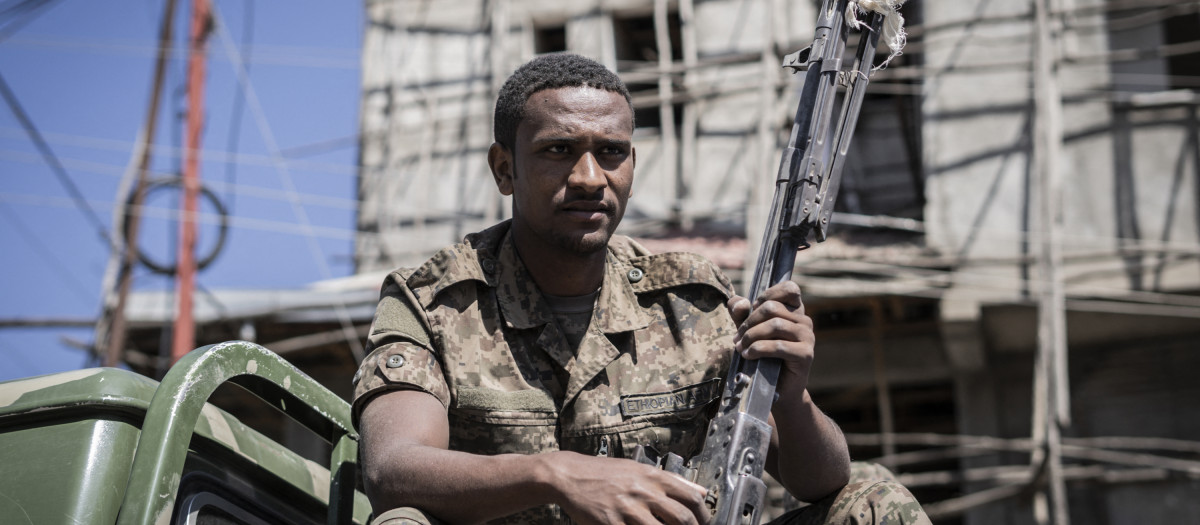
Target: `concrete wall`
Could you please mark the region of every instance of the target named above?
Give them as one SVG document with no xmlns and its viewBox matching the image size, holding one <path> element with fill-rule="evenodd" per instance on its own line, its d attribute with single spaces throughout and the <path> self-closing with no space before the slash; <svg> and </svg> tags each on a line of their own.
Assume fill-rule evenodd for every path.
<svg viewBox="0 0 1200 525">
<path fill-rule="evenodd" d="M 369 2 L 364 48 L 359 229 L 365 232 L 357 240 L 358 271 L 374 270 L 420 259 L 420 255 L 445 244 L 445 240 L 474 230 L 498 216 L 500 206 L 487 171 L 485 153 L 490 141 L 492 46 L 497 45 L 486 31 L 490 18 L 482 2 Z M 515 39 L 503 42 L 513 48 L 498 56 L 519 55 Z"/>
<path fill-rule="evenodd" d="M 1029 436 L 1031 416 L 1031 375 L 1037 330 L 1036 311 L 1027 305 L 1037 294 L 1036 245 L 1038 226 L 1032 195 L 1037 176 L 1031 160 L 1034 126 L 1031 3 L 978 0 L 929 0 L 924 2 L 927 26 L 947 26 L 922 36 L 926 45 L 923 117 L 924 165 L 927 173 L 926 242 L 931 249 L 957 258 L 956 278 L 943 303 L 943 328 L 952 363 L 968 363 L 957 371 L 959 428 L 966 435 Z M 1069 310 L 1077 299 L 1099 296 L 1142 299 L 1149 305 L 1195 303 L 1168 293 L 1200 290 L 1200 263 L 1191 255 L 1198 241 L 1200 201 L 1197 183 L 1197 124 L 1195 96 L 1162 95 L 1163 59 L 1110 62 L 1106 54 L 1112 50 L 1164 44 L 1157 24 L 1126 31 L 1108 31 L 1109 20 L 1130 15 L 1097 10 L 1067 18 L 1057 55 L 1068 59 L 1058 74 L 1062 96 L 1063 147 L 1061 159 L 1064 275 Z M 1074 426 L 1064 431 L 1066 436 L 1150 436 L 1197 440 L 1200 434 L 1186 422 L 1197 416 L 1179 411 L 1200 401 L 1200 393 L 1175 378 L 1176 370 L 1195 368 L 1182 348 L 1195 348 L 1195 318 L 1160 316 L 1129 304 L 1122 313 L 1068 312 L 1067 325 Z M 1195 484 L 1162 481 L 1113 485 L 1086 481 L 1070 483 L 1071 518 L 1079 522 L 1138 523 L 1194 520 L 1199 508 L 1179 496 L 1195 489 Z M 1023 523 L 1032 520 L 1028 502 L 1019 498 L 968 512 L 965 523 Z M 963 460 L 965 468 L 1028 462 L 1025 456 Z M 1063 7 L 1083 9 L 1104 5 L 1093 0 L 1080 0 Z M 987 488 L 989 484 L 968 484 L 968 490 Z"/>
<path fill-rule="evenodd" d="M 1072 426 L 1064 430 L 1064 438 L 1112 436 L 1200 440 L 1200 389 L 1189 373 L 1200 365 L 1200 355 L 1193 350 L 1200 330 L 1192 320 L 1076 312 L 1069 314 L 1071 351 L 1070 370 Z M 1033 307 L 1013 306 L 986 307 L 981 319 L 990 345 L 986 372 L 959 386 L 960 430 L 963 434 L 1019 438 L 1029 436 L 1031 424 L 1033 350 L 1036 344 L 1036 311 Z M 1183 494 L 1196 494 L 1197 481 L 1156 475 L 1137 481 L 1076 480 L 1068 483 L 1071 521 L 1122 524 L 1194 522 L 1200 514 L 1200 505 Z M 964 524 L 1033 523 L 1029 501 L 1017 497 L 971 511 Z M 966 467 L 1027 464 L 1028 454 L 1008 454 L 964 461 Z M 1067 452 L 1067 466 L 1098 463 L 1082 460 Z M 993 486 L 982 482 L 973 488 L 977 490 Z M 1132 480 L 1136 470 L 1126 470 Z"/>
<path fill-rule="evenodd" d="M 657 83 L 657 63 L 619 63 L 614 38 L 614 18 L 653 15 L 653 2 L 642 0 L 559 2 L 525 0 L 486 2 L 475 0 L 397 0 L 366 4 L 369 22 L 364 41 L 360 206 L 356 260 L 360 272 L 418 264 L 438 248 L 508 216 L 508 203 L 495 192 L 484 154 L 491 141 L 491 114 L 495 92 L 512 70 L 535 55 L 537 30 L 549 27 L 564 27 L 567 50 L 590 56 L 619 71 L 630 82 Z M 638 159 L 634 193 L 623 229 L 634 234 L 669 223 L 719 222 L 736 231 L 742 230 L 753 184 L 769 184 L 780 156 L 776 142 L 793 112 L 798 77 L 784 78 L 775 59 L 767 67 L 757 58 L 768 38 L 782 48 L 811 38 L 814 7 L 806 2 L 773 3 L 768 0 L 714 0 L 694 3 L 694 15 L 682 24 L 696 36 L 677 43 L 688 60 L 717 63 L 674 74 L 674 94 L 691 94 L 674 109 L 689 112 L 696 121 L 694 146 L 683 145 L 684 130 L 678 126 L 671 141 L 664 141 L 661 128 L 640 127 L 635 136 Z M 638 107 L 655 110 L 657 89 L 638 97 Z M 765 147 L 758 123 L 764 120 L 772 123 Z M 763 77 L 770 81 L 771 100 L 764 104 Z M 670 2 L 670 11 L 679 13 L 678 2 Z"/>
<path fill-rule="evenodd" d="M 1040 230 L 1030 196 L 1035 172 L 1031 164 L 1033 132 L 1032 22 L 1029 2 L 932 0 L 925 2 L 927 25 L 953 24 L 925 35 L 924 164 L 927 171 L 926 242 L 940 253 L 960 255 L 971 271 L 995 279 L 1017 280 L 1030 278 L 1029 268 L 1017 262 L 1036 253 L 1024 242 Z M 1058 167 L 1063 176 L 1063 247 L 1070 287 L 1101 295 L 1118 295 L 1134 289 L 1185 290 L 1200 287 L 1200 265 L 1193 259 L 1181 260 L 1169 249 L 1197 244 L 1200 219 L 1196 181 L 1196 106 L 1154 102 L 1152 96 L 1134 96 L 1114 73 L 1161 69 L 1162 59 L 1110 63 L 1082 58 L 1063 64 L 1058 77 L 1062 94 L 1063 153 Z M 1068 18 L 1073 30 L 1064 31 L 1057 54 L 1068 58 L 1105 54 L 1111 47 L 1103 11 Z M 1029 286 L 976 287 L 969 292 L 986 301 L 1019 299 Z M 1159 45 L 1160 34 L 1151 26 L 1113 40 L 1116 47 Z M 1074 8 L 1102 5 L 1094 0 L 1071 2 Z M 994 264 L 998 258 L 1011 264 Z M 1141 85 L 1142 92 L 1155 86 Z"/>
</svg>

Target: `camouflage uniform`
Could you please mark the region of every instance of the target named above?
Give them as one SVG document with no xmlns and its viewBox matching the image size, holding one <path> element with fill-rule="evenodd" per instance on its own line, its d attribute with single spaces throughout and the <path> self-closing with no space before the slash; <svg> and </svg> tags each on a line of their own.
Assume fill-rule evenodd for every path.
<svg viewBox="0 0 1200 525">
<path fill-rule="evenodd" d="M 820 525 L 824 524 L 853 525 L 879 524 L 884 525 L 923 525 L 931 523 L 920 504 L 906 488 L 896 481 L 894 474 L 881 465 L 863 462 L 853 462 L 851 466 L 851 476 L 849 482 L 842 490 L 821 500 L 787 513 L 772 521 L 768 525 Z"/>
<path fill-rule="evenodd" d="M 413 388 L 431 393 L 448 409 L 451 449 L 481 454 L 521 453 L 531 454 L 561 450 L 612 457 L 630 457 L 634 446 L 644 444 L 689 458 L 700 450 L 706 425 L 720 393 L 720 381 L 728 367 L 731 342 L 736 329 L 724 305 L 732 292 L 729 282 L 714 265 L 697 255 L 677 253 L 652 255 L 628 238 L 616 235 L 609 242 L 605 277 L 586 334 L 574 350 L 518 257 L 506 221 L 442 251 L 416 270 L 395 271 L 386 278 L 369 340 L 370 352 L 355 377 L 354 421 L 371 396 L 390 389 Z M 502 519 L 498 523 L 562 523 L 570 520 L 557 506 L 546 504 Z M 379 523 L 427 522 L 410 509 L 382 514 Z"/>
</svg>

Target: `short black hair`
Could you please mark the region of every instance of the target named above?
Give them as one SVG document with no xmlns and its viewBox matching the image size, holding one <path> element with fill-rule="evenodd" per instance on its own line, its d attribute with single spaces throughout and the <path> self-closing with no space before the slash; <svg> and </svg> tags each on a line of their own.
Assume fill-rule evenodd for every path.
<svg viewBox="0 0 1200 525">
<path fill-rule="evenodd" d="M 629 104 L 632 113 L 632 99 L 626 86 L 615 73 L 596 61 L 576 54 L 566 53 L 554 53 L 540 56 L 521 66 L 506 80 L 498 95 L 494 115 L 494 140 L 510 150 L 514 149 L 517 127 L 524 117 L 524 106 L 529 97 L 538 91 L 567 87 L 591 87 L 621 94 Z"/>
</svg>

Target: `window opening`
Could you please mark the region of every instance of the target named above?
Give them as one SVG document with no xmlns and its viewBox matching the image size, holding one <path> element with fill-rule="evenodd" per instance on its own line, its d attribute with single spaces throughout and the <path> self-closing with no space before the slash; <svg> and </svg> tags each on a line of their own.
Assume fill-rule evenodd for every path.
<svg viewBox="0 0 1200 525">
<path fill-rule="evenodd" d="M 534 33 L 534 45 L 536 54 L 542 54 L 558 52 L 562 52 L 567 50 L 566 29 L 564 25 L 536 27 Z"/>
<path fill-rule="evenodd" d="M 1166 67 L 1168 74 L 1168 85 L 1170 89 L 1189 89 L 1200 92 L 1200 52 L 1183 53 L 1166 56 Z M 1200 39 L 1200 13 L 1189 13 L 1168 18 L 1163 21 L 1163 35 L 1164 43 L 1168 46 L 1194 42 Z"/>
<path fill-rule="evenodd" d="M 658 93 L 657 69 L 660 52 L 658 48 L 653 13 L 627 16 L 614 16 L 613 22 L 618 74 L 622 72 L 627 79 L 631 77 L 626 73 L 641 73 L 625 83 L 631 95 L 635 100 L 655 97 Z M 681 20 L 677 10 L 668 11 L 668 29 L 671 61 L 682 62 Z M 662 128 L 661 115 L 658 104 L 643 105 L 635 103 L 635 121 L 638 128 Z M 675 103 L 673 109 L 676 131 L 682 127 L 683 103 Z M 672 89 L 678 93 L 683 87 L 675 82 Z"/>
</svg>

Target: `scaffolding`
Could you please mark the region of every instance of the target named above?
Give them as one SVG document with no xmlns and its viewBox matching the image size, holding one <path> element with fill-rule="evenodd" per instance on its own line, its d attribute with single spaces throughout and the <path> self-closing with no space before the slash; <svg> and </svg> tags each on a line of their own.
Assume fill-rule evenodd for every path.
<svg viewBox="0 0 1200 525">
<path fill-rule="evenodd" d="M 1084 188 L 1100 135 L 1115 144 L 1141 142 L 1148 129 L 1182 143 L 1172 177 L 1195 180 L 1200 157 L 1196 118 L 1200 72 L 1192 74 L 1200 41 L 1172 37 L 1171 21 L 1189 16 L 1200 22 L 1200 2 L 1045 0 L 995 7 L 986 3 L 909 0 L 910 40 L 906 54 L 873 79 L 835 222 L 853 226 L 846 235 L 799 257 L 795 277 L 804 287 L 814 316 L 826 315 L 834 348 L 862 348 L 867 367 L 816 384 L 831 392 L 854 384 L 872 389 L 876 432 L 848 432 L 850 446 L 880 453 L 873 460 L 898 470 L 901 482 L 919 491 L 937 487 L 945 497 L 922 503 L 935 520 L 971 519 L 972 512 L 1013 500 L 1038 523 L 1069 523 L 1071 486 L 1171 482 L 1194 488 L 1200 476 L 1200 428 L 1179 431 L 1193 439 L 1078 434 L 1073 425 L 1070 349 L 1108 344 L 1067 330 L 1069 313 L 1090 323 L 1154 319 L 1165 348 L 1193 339 L 1200 314 L 1199 229 L 1170 220 L 1186 207 L 1172 191 L 1168 220 L 1156 236 L 1136 222 L 1141 203 L 1120 193 L 1155 170 L 1159 161 L 1129 152 L 1111 162 L 1116 194 L 1095 214 L 1118 217 L 1114 226 L 1091 226 L 1079 203 L 1098 200 Z M 483 154 L 490 143 L 490 104 L 507 73 L 537 53 L 568 50 L 592 56 L 616 71 L 631 88 L 637 120 L 638 178 L 624 229 L 655 250 L 672 248 L 691 238 L 742 238 L 747 259 L 722 265 L 737 282 L 766 221 L 770 185 L 753 183 L 774 174 L 783 132 L 795 105 L 797 79 L 780 71 L 780 57 L 808 43 L 814 5 L 778 0 L 619 0 L 565 3 L 513 0 L 468 1 L 368 0 L 369 28 L 365 45 L 358 260 L 360 271 L 417 264 L 437 249 L 508 215 L 507 204 L 492 192 Z M 989 374 L 989 362 L 1008 349 L 1028 362 L 1026 437 L 975 434 L 977 397 L 996 397 L 1002 386 L 972 384 Z M 902 431 L 894 394 L 926 380 L 925 371 L 955 385 L 955 430 L 937 433 Z M 1001 316 L 1037 311 L 1023 326 L 1036 332 L 1037 338 L 987 334 L 993 307 Z M 932 341 L 942 356 L 896 369 L 897 355 Z M 1157 272 L 1152 286 L 1144 286 L 1146 272 Z"/>
</svg>

